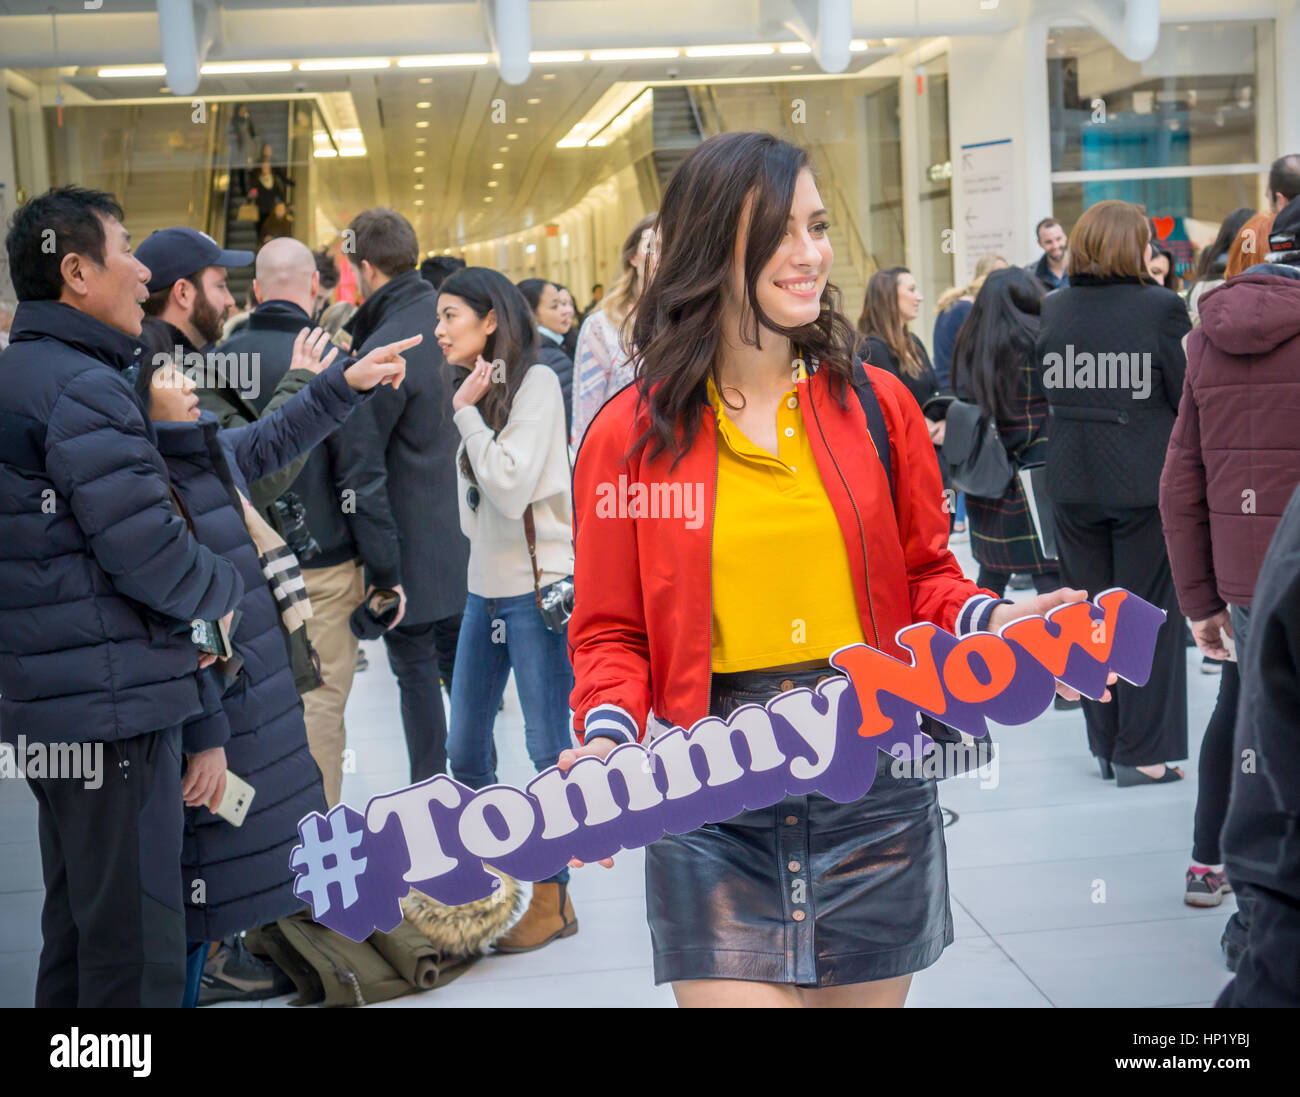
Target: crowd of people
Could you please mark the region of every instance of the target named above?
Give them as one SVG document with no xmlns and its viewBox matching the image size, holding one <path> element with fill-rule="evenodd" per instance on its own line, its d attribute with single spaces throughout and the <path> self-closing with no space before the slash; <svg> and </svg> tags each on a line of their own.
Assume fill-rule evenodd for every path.
<svg viewBox="0 0 1300 1097">
<path fill-rule="evenodd" d="M 350 221 L 347 259 L 360 301 L 331 301 L 339 269 L 292 235 L 262 234 L 289 188 L 242 107 L 231 120 L 231 194 L 258 202 L 260 250 L 240 253 L 187 226 L 158 227 L 133 250 L 114 196 L 69 185 L 33 198 L 16 211 L 6 242 L 18 302 L 0 365 L 0 500 L 9 530 L 0 557 L 0 732 L 6 741 L 104 742 L 113 765 L 100 788 L 32 775 L 46 891 L 37 1005 L 188 1005 L 282 993 L 288 981 L 244 947 L 243 933 L 301 912 L 289 865 L 300 818 L 338 805 L 352 756 L 345 713 L 364 639 L 382 639 L 397 683 L 411 784 L 445 773 L 474 790 L 497 782 L 494 724 L 513 674 L 529 758 L 539 772 L 828 679 L 835 649 L 862 642 L 903 658 L 895 633 L 918 620 L 968 635 L 1122 586 L 1167 611 L 1146 687 L 1113 680 L 1100 699 L 1058 686 L 1058 706 L 1081 708 L 1100 775 L 1122 787 L 1177 782 L 1188 747 L 1186 647 L 1193 642 L 1221 674 L 1219 701 L 1203 738 L 1187 903 L 1239 902 L 1223 943 L 1236 977 L 1224 1004 L 1300 1004 L 1295 822 L 1300 813 L 1298 586 L 1300 447 L 1290 421 L 1300 392 L 1300 157 L 1281 158 L 1267 180 L 1271 209 L 1230 213 L 1214 243 L 1184 272 L 1137 205 L 1098 201 L 1067 231 L 1051 217 L 1037 227 L 1042 256 L 1024 267 L 989 255 L 939 301 L 931 354 L 913 329 L 922 301 L 915 274 L 901 266 L 876 271 L 853 324 L 830 277 L 829 223 L 806 152 L 765 133 L 720 134 L 692 151 L 665 186 L 660 209 L 630 227 L 611 286 L 595 285 L 583 312 L 566 286 L 421 254 L 414 227 L 394 209 L 365 209 Z M 869 794 L 851 805 L 808 794 L 655 842 L 647 850 L 647 900 L 657 982 L 671 982 L 680 1005 L 902 1005 L 911 979 L 954 939 L 935 780 L 897 775 L 882 763 Z M 567 868 L 534 886 L 526 911 L 493 946 L 502 954 L 534 950 L 579 930 Z M 599 503 L 620 475 L 632 483 L 704 488 L 705 515 L 609 513 Z M 238 311 L 225 272 L 254 266 L 249 306 Z M 256 790 L 236 824 L 223 802 L 236 781 Z M 980 572 L 969 579 L 947 545 L 965 534 Z"/>
</svg>

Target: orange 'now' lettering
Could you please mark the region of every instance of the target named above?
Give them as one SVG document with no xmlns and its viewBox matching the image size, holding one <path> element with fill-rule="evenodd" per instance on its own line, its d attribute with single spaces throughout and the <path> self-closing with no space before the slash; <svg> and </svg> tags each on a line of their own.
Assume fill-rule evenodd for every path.
<svg viewBox="0 0 1300 1097">
<path fill-rule="evenodd" d="M 1126 590 L 1114 590 L 1098 598 L 1096 604 L 1103 609 L 1104 617 L 1100 623 L 1093 620 L 1088 602 L 1072 603 L 1051 612 L 1050 622 L 1059 629 L 1059 635 L 1053 636 L 1048 629 L 1048 618 L 1028 617 L 1009 624 L 1001 632 L 1002 637 L 1020 643 L 1030 655 L 1059 679 L 1065 671 L 1071 647 L 1076 645 L 1094 660 L 1104 663 L 1108 660 L 1115 631 L 1115 619 L 1120 605 L 1129 596 Z"/>
<path fill-rule="evenodd" d="M 1016 661 L 1013 649 L 1001 639 L 991 634 L 977 633 L 962 639 L 945 660 L 942 674 L 949 692 L 956 700 L 972 704 L 984 703 L 999 695 L 1013 680 L 1016 669 Z M 986 683 L 980 681 L 971 668 L 969 660 L 971 653 L 982 657 L 990 673 L 990 681 Z"/>
<path fill-rule="evenodd" d="M 934 634 L 939 630 L 933 624 L 921 623 L 902 630 L 898 636 L 898 643 L 915 649 L 916 665 L 912 666 L 866 645 L 859 644 L 836 652 L 831 661 L 848 675 L 863 710 L 863 721 L 858 733 L 864 737 L 877 736 L 889 730 L 894 722 L 881 711 L 878 702 L 878 691 L 883 690 L 937 715 L 946 712 L 946 698 L 931 647 Z"/>
</svg>

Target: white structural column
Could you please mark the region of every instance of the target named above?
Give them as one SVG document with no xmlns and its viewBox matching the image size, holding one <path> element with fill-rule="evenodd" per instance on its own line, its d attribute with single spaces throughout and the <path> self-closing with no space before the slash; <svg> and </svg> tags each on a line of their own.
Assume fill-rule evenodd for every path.
<svg viewBox="0 0 1300 1097">
<path fill-rule="evenodd" d="M 501 77 L 508 85 L 524 84 L 531 72 L 530 54 L 531 40 L 529 0 L 483 0 L 485 31 L 496 58 Z"/>
<path fill-rule="evenodd" d="M 1276 84 L 1278 155 L 1300 153 L 1300 65 L 1296 62 L 1300 54 L 1300 0 L 1292 0 L 1291 4 L 1279 12 L 1276 37 Z"/>
<path fill-rule="evenodd" d="M 823 71 L 829 73 L 843 72 L 848 66 L 851 58 L 850 44 L 852 37 L 852 0 L 783 0 L 791 12 L 784 22 L 805 44 L 811 47 L 815 59 Z"/>
<path fill-rule="evenodd" d="M 1130 61 L 1143 61 L 1150 57 L 1158 44 L 1160 23 L 1160 0 L 1069 0 L 1067 7 L 1070 15 L 1087 21 L 1104 36 Z"/>
<path fill-rule="evenodd" d="M 200 69 L 211 42 L 207 5 L 195 0 L 157 0 L 158 22 L 162 56 L 169 88 L 176 96 L 190 96 L 199 89 Z"/>
<path fill-rule="evenodd" d="M 1008 261 L 1024 264 L 1039 255 L 1033 232 L 1037 220 L 1052 213 L 1051 157 L 1047 70 L 1047 19 L 1033 19 L 995 35 L 950 37 L 949 68 L 951 157 L 953 162 L 953 221 L 956 228 L 954 262 L 958 283 L 979 256 L 969 252 L 963 227 L 969 207 L 962 186 L 961 145 L 1011 140 L 1013 208 L 1016 212 L 1015 236 Z"/>
</svg>

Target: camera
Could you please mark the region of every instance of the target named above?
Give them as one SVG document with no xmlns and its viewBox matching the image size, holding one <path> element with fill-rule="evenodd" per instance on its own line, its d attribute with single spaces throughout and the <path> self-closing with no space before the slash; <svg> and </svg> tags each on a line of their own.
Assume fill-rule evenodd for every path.
<svg viewBox="0 0 1300 1097">
<path fill-rule="evenodd" d="M 563 579 L 552 584 L 545 592 L 540 595 L 539 606 L 546 627 L 553 633 L 562 633 L 565 629 L 574 609 L 574 585 L 570 579 Z"/>
<path fill-rule="evenodd" d="M 322 550 L 306 524 L 306 514 L 304 506 L 296 493 L 290 491 L 285 493 L 275 500 L 275 505 L 279 518 L 283 539 L 301 564 L 320 555 Z"/>
</svg>

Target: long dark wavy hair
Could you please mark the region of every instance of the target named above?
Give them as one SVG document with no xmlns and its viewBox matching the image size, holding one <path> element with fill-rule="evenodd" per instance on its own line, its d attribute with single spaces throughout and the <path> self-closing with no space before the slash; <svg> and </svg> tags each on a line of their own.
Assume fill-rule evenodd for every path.
<svg viewBox="0 0 1300 1097">
<path fill-rule="evenodd" d="M 491 363 L 504 362 L 505 383 L 493 383 L 476 405 L 487 426 L 496 434 L 506 425 L 514 399 L 525 375 L 534 363 L 537 337 L 531 309 L 519 289 L 497 270 L 480 267 L 465 267 L 448 276 L 439 287 L 439 294 L 459 297 L 483 320 L 491 310 L 495 315 L 496 329 L 488 335 L 482 356 Z M 476 482 L 466 454 L 463 450 L 459 459 L 459 467 L 471 482 Z"/>
<path fill-rule="evenodd" d="M 1204 281 L 1223 278 L 1231 246 L 1241 229 L 1256 211 L 1249 207 L 1241 207 L 1232 211 L 1222 222 L 1218 233 L 1214 241 L 1200 252 L 1191 280 L 1192 284 Z"/>
<path fill-rule="evenodd" d="M 840 312 L 840 291 L 827 281 L 816 322 L 800 328 L 781 327 L 760 309 L 756 291 L 758 276 L 784 240 L 798 174 L 810 168 L 806 151 L 765 132 L 735 132 L 716 135 L 697 146 L 675 171 L 665 187 L 657 223 L 659 255 L 637 305 L 631 333 L 639 390 L 649 409 L 650 425 L 634 444 L 629 457 L 649 445 L 651 459 L 668 451 L 676 463 L 689 449 L 701 424 L 701 405 L 707 400 L 707 378 L 716 375 L 724 297 L 745 202 L 751 197 L 744 275 L 746 302 L 740 333 L 747 345 L 760 346 L 763 333 L 791 338 L 807 361 L 814 358 L 834 375 L 834 390 L 841 403 L 853 368 L 854 329 Z"/>
<path fill-rule="evenodd" d="M 901 317 L 898 301 L 898 283 L 901 275 L 911 273 L 906 267 L 899 266 L 879 270 L 872 274 L 865 291 L 863 308 L 857 323 L 857 331 L 863 346 L 868 337 L 874 336 L 884 342 L 893 355 L 903 375 L 914 378 L 923 372 L 923 364 L 915 348 L 915 343 Z"/>
<path fill-rule="evenodd" d="M 991 273 L 979 291 L 970 312 L 960 328 L 954 349 L 952 364 L 952 384 L 955 391 L 970 390 L 981 410 L 1004 422 L 1015 417 L 1015 399 L 1021 371 L 1032 359 L 1040 324 L 1041 305 L 1045 292 L 1037 277 L 1022 268 L 1014 266 Z"/>
</svg>

